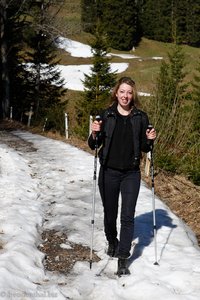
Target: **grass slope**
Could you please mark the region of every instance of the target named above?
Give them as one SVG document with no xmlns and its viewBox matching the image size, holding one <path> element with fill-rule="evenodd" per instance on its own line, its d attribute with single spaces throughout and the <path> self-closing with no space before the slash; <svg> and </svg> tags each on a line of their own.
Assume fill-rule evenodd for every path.
<svg viewBox="0 0 200 300">
<path fill-rule="evenodd" d="M 165 43 L 151 40 L 144 38 L 135 50 L 121 52 L 114 49 L 109 49 L 109 52 L 120 54 L 133 54 L 141 58 L 138 59 L 126 59 L 119 57 L 112 57 L 111 62 L 129 62 L 129 67 L 125 72 L 118 74 L 118 77 L 125 76 L 131 76 L 136 82 L 138 91 L 149 93 L 153 93 L 162 60 L 158 59 L 152 59 L 155 57 L 161 57 L 167 61 L 168 59 L 168 53 L 172 51 L 173 44 Z M 72 2 L 69 0 L 65 0 L 65 2 L 57 17 L 58 19 L 57 24 L 60 20 L 61 28 L 60 32 L 64 37 L 87 44 L 90 44 L 92 37 L 91 35 L 84 32 L 81 26 L 81 0 L 75 0 Z M 190 47 L 184 44 L 182 47 L 185 55 L 185 71 L 188 75 L 184 78 L 188 82 L 192 80 L 195 73 L 195 69 L 200 58 L 200 52 L 199 48 Z M 58 50 L 58 54 L 61 60 L 60 63 L 66 65 L 72 65 L 91 64 L 92 62 L 91 58 L 81 58 L 73 57 L 68 53 L 62 50 Z M 81 96 L 80 92 L 69 90 L 65 97 L 68 100 L 67 111 L 71 117 L 71 126 L 74 122 L 75 114 L 74 106 L 79 102 Z M 143 101 L 146 101 L 144 97 Z"/>
<path fill-rule="evenodd" d="M 139 90 L 151 93 L 156 81 L 160 66 L 162 60 L 153 60 L 152 57 L 163 57 L 163 59 L 167 60 L 168 54 L 171 50 L 173 46 L 172 44 L 149 40 L 144 37 L 138 47 L 134 51 L 121 52 L 114 49 L 110 49 L 110 52 L 119 53 L 130 53 L 142 58 L 140 59 L 125 59 L 117 57 L 112 58 L 111 62 L 129 62 L 129 68 L 125 72 L 118 75 L 118 76 L 127 75 L 135 79 Z M 92 35 L 83 32 L 81 24 L 81 0 L 75 0 L 72 2 L 69 0 L 65 0 L 65 2 L 57 17 L 61 20 L 62 18 L 62 32 L 65 37 L 87 44 L 91 42 Z M 197 63 L 200 58 L 200 52 L 199 48 L 190 47 L 186 45 L 183 45 L 183 51 L 185 55 L 185 59 L 186 65 L 185 70 L 188 74 L 185 80 L 189 81 L 192 80 Z M 64 51 L 59 51 L 61 62 L 66 65 L 75 64 L 87 64 L 91 63 L 91 59 L 87 58 L 74 58 Z"/>
</svg>

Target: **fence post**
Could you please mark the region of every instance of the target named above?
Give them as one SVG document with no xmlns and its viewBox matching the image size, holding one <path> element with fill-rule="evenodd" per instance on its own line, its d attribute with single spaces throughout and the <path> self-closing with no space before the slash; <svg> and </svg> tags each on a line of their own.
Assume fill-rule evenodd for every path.
<svg viewBox="0 0 200 300">
<path fill-rule="evenodd" d="M 28 113 L 28 122 L 27 126 L 30 127 L 31 119 L 31 118 L 33 114 L 33 108 L 31 105 L 30 110 Z"/>
<path fill-rule="evenodd" d="M 148 152 L 146 155 L 145 170 L 145 176 L 148 177 L 150 172 L 150 168 L 151 158 L 151 152 Z"/>
<path fill-rule="evenodd" d="M 48 118 L 45 118 L 45 121 L 43 127 L 43 133 L 45 131 L 46 125 Z"/>
<path fill-rule="evenodd" d="M 91 125 L 93 121 L 93 116 L 90 115 L 89 118 L 89 136 L 91 133 Z"/>
<path fill-rule="evenodd" d="M 13 107 L 11 105 L 10 110 L 10 120 L 12 120 L 13 112 Z"/>
<path fill-rule="evenodd" d="M 65 114 L 65 135 L 67 140 L 69 136 L 68 129 L 68 116 L 66 112 Z"/>
</svg>

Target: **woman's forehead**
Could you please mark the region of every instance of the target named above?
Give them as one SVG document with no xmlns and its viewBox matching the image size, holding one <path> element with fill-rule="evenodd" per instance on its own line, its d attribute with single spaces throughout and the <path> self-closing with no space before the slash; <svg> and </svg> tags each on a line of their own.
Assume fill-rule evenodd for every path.
<svg viewBox="0 0 200 300">
<path fill-rule="evenodd" d="M 131 85 L 130 85 L 126 83 L 122 83 L 121 85 L 120 83 L 119 89 L 131 90 L 132 92 L 133 88 Z"/>
</svg>

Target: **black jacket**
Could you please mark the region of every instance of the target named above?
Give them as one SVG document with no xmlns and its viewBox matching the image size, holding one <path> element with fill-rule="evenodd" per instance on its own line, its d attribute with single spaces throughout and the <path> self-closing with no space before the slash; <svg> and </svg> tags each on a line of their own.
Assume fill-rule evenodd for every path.
<svg viewBox="0 0 200 300">
<path fill-rule="evenodd" d="M 97 140 L 94 140 L 91 133 L 88 139 L 88 144 L 91 149 L 94 150 L 97 144 L 98 149 L 101 145 L 99 152 L 99 157 L 101 165 L 106 165 L 106 158 L 107 160 L 110 145 L 116 122 L 117 115 L 116 110 L 118 105 L 114 104 L 99 115 L 101 116 L 102 124 L 101 132 L 97 136 Z M 139 166 L 140 162 L 141 152 L 146 152 L 146 153 L 150 151 L 150 144 L 146 137 L 146 131 L 149 124 L 148 117 L 146 113 L 134 107 L 130 115 L 130 120 L 132 125 L 133 141 L 134 147 L 133 151 L 134 155 L 134 166 Z"/>
</svg>

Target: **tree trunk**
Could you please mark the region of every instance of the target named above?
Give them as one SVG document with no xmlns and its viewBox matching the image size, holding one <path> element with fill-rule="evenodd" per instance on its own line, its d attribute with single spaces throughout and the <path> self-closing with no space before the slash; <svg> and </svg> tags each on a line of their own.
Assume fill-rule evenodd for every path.
<svg viewBox="0 0 200 300">
<path fill-rule="evenodd" d="M 9 74 L 7 66 L 7 43 L 5 35 L 5 24 L 7 19 L 6 4 L 6 0 L 2 0 L 1 2 L 0 9 L 1 32 L 1 64 L 2 68 L 1 72 L 2 88 L 2 94 L 1 99 L 2 103 L 1 108 L 1 116 L 3 119 L 7 117 L 8 117 L 9 112 L 10 94 L 10 85 Z"/>
</svg>

